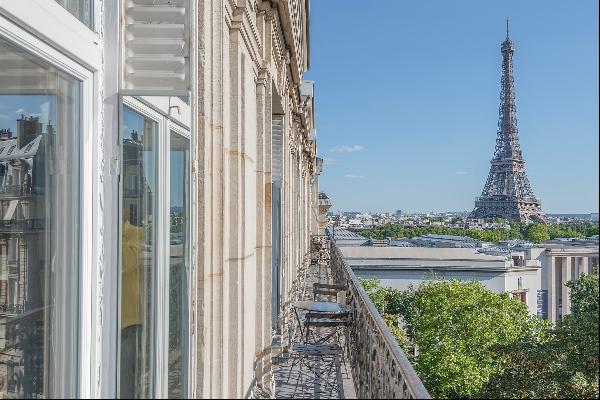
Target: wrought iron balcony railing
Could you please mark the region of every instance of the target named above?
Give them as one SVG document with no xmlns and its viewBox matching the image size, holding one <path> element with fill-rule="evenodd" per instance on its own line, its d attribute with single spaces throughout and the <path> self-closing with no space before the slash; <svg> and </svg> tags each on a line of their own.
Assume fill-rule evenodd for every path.
<svg viewBox="0 0 600 400">
<path fill-rule="evenodd" d="M 23 313 L 25 309 L 23 305 L 9 304 L 0 304 L 0 313 L 15 314 L 19 314 Z"/>
<path fill-rule="evenodd" d="M 351 309 L 353 321 L 349 329 L 350 337 L 348 341 L 349 351 L 349 363 L 351 367 L 357 398 L 395 398 L 428 399 L 430 395 L 417 375 L 412 365 L 392 335 L 383 319 L 366 293 L 352 270 L 345 261 L 339 249 L 332 243 L 331 248 L 331 270 L 335 283 L 347 287 L 346 298 L 346 304 Z"/>
<path fill-rule="evenodd" d="M 29 184 L 21 184 L 17 185 L 8 185 L 0 186 L 0 196 L 10 197 L 17 196 L 28 196 L 32 194 L 32 186 Z"/>
<path fill-rule="evenodd" d="M 322 206 L 331 206 L 332 204 L 330 200 L 328 199 L 319 199 L 319 205 Z"/>
<path fill-rule="evenodd" d="M 22 220 L 0 220 L 0 233 L 8 232 L 12 232 L 39 231 L 45 229 L 45 221 L 42 219 L 26 219 Z"/>
</svg>

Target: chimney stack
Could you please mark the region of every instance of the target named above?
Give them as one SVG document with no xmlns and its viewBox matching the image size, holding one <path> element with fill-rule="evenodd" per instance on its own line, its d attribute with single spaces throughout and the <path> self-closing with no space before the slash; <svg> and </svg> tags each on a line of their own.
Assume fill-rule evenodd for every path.
<svg viewBox="0 0 600 400">
<path fill-rule="evenodd" d="M 21 119 L 17 119 L 17 141 L 16 145 L 18 150 L 24 147 L 42 133 L 42 125 L 39 121 L 39 118 L 31 116 L 32 117 L 27 118 L 23 115 L 21 115 Z"/>
<path fill-rule="evenodd" d="M 9 128 L 7 129 L 0 129 L 0 140 L 8 140 L 12 139 L 12 133 Z"/>
</svg>

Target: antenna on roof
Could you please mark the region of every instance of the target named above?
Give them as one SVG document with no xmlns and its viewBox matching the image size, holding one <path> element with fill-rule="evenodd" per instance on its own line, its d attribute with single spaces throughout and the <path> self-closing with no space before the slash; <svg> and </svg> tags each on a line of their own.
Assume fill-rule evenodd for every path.
<svg viewBox="0 0 600 400">
<path fill-rule="evenodd" d="M 509 20 L 507 16 L 506 21 L 506 39 L 509 39 Z"/>
</svg>

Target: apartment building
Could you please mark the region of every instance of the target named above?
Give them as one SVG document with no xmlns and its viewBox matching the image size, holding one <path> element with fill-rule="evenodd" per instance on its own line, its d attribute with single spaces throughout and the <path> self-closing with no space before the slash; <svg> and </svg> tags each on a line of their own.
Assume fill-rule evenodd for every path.
<svg viewBox="0 0 600 400">
<path fill-rule="evenodd" d="M 318 232 L 318 173 L 314 119 L 314 83 L 301 80 L 309 65 L 309 3 L 301 0 L 244 1 L 240 0 L 0 0 L 0 398 L 27 397 L 196 398 L 247 397 L 269 381 L 271 337 L 299 266 L 306 260 L 311 232 Z"/>
</svg>

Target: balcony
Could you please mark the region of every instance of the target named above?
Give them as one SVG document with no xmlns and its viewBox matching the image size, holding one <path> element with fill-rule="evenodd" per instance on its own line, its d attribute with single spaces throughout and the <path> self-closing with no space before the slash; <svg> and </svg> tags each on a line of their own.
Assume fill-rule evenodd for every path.
<svg viewBox="0 0 600 400">
<path fill-rule="evenodd" d="M 330 200 L 326 194 L 321 192 L 318 196 L 318 202 L 319 206 L 327 207 L 331 207 L 332 205 L 331 201 Z"/>
<path fill-rule="evenodd" d="M 23 305 L 9 304 L 0 304 L 0 315 L 14 315 L 21 314 L 23 313 L 25 309 Z"/>
<path fill-rule="evenodd" d="M 42 219 L 24 219 L 22 220 L 4 220 L 0 221 L 0 233 L 19 233 L 40 232 L 45 229 L 45 221 Z"/>
<path fill-rule="evenodd" d="M 280 347 L 274 347 L 273 368 L 274 383 L 272 393 L 277 398 L 430 398 L 429 394 L 373 304 L 365 292 L 354 273 L 344 260 L 340 251 L 327 236 L 313 236 L 311 257 L 300 271 L 288 303 L 283 312 L 283 324 Z M 306 331 L 311 312 L 299 312 L 296 305 L 317 299 L 313 291 L 314 283 L 333 284 L 342 289 L 329 302 L 342 307 L 348 318 L 343 330 L 326 326 L 315 328 L 315 332 Z M 317 338 L 334 338 L 341 348 L 341 354 L 331 359 L 309 357 L 298 363 L 294 358 L 294 348 L 305 346 L 309 336 L 314 337 L 313 343 L 326 343 Z"/>
<path fill-rule="evenodd" d="M 8 185 L 0 186 L 0 198 L 26 197 L 32 195 L 32 186 L 29 184 L 22 184 L 18 185 Z"/>
</svg>

